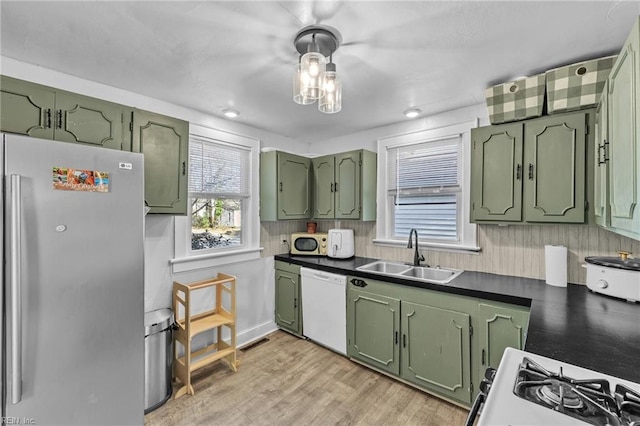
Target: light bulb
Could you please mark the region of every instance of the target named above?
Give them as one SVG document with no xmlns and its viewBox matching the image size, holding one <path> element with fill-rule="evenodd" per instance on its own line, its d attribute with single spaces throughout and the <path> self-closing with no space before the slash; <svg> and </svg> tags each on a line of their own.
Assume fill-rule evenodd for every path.
<svg viewBox="0 0 640 426">
<path fill-rule="evenodd" d="M 335 83 L 333 78 L 328 78 L 325 83 L 324 88 L 326 92 L 331 92 L 331 93 L 335 91 Z"/>
<path fill-rule="evenodd" d="M 308 72 L 311 77 L 315 77 L 318 76 L 319 72 L 319 66 L 318 61 L 314 58 L 309 61 L 309 65 Z"/>
</svg>

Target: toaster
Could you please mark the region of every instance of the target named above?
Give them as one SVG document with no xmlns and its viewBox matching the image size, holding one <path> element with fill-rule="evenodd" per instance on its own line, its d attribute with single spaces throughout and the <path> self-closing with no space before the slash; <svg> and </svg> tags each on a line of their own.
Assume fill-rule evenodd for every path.
<svg viewBox="0 0 640 426">
<path fill-rule="evenodd" d="M 352 229 L 330 229 L 328 232 L 328 245 L 327 256 L 333 258 L 348 258 L 354 256 L 355 254 L 354 233 Z"/>
</svg>

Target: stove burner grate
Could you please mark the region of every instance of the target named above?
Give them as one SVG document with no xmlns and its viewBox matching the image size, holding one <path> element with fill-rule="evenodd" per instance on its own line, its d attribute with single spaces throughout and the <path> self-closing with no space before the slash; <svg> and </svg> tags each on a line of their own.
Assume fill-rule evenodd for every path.
<svg viewBox="0 0 640 426">
<path fill-rule="evenodd" d="M 584 403 L 580 396 L 568 385 L 563 383 L 551 383 L 551 384 L 539 386 L 536 390 L 536 394 L 538 397 L 552 406 L 556 406 L 560 405 L 564 408 L 573 409 L 579 409 L 584 407 Z"/>
<path fill-rule="evenodd" d="M 564 376 L 561 367 L 559 373 L 555 373 L 548 371 L 538 364 L 525 357 L 520 366 L 514 389 L 515 394 L 524 399 L 588 423 L 595 425 L 624 426 L 640 426 L 640 395 L 626 388 L 622 390 L 616 389 L 615 397 L 610 390 L 610 385 L 608 381 L 599 379 L 589 380 L 578 380 Z M 630 413 L 637 407 L 638 417 Z"/>
</svg>

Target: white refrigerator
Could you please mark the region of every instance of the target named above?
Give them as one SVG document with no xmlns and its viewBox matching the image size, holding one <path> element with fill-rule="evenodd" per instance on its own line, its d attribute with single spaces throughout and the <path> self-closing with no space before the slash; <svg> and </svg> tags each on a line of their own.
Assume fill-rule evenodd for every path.
<svg viewBox="0 0 640 426">
<path fill-rule="evenodd" d="M 2 240 L 3 244 L 2 333 L 2 414 L 4 423 L 48 425 L 143 425 L 144 362 L 143 235 L 144 230 L 143 187 L 143 159 L 141 154 L 0 133 L 2 139 L 1 160 L 3 176 Z"/>
</svg>

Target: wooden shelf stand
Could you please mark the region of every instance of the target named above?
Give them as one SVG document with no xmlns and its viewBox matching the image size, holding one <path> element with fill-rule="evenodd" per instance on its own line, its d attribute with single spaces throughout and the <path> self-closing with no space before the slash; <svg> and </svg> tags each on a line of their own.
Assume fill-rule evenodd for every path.
<svg viewBox="0 0 640 426">
<path fill-rule="evenodd" d="M 176 392 L 175 399 L 185 394 L 194 395 L 194 390 L 191 384 L 191 373 L 196 370 L 218 360 L 223 360 L 235 373 L 240 362 L 236 358 L 236 294 L 235 289 L 236 277 L 219 272 L 216 277 L 212 279 L 188 283 L 173 282 L 173 308 L 176 320 L 177 329 L 175 333 L 174 356 L 174 376 L 184 385 Z M 215 287 L 215 305 L 213 309 L 197 313 L 192 312 L 192 299 L 194 291 Z M 192 352 L 192 340 L 196 335 L 210 331 L 216 336 L 216 342 L 198 350 Z M 230 335 L 229 343 L 223 340 L 223 328 L 229 329 Z M 184 350 L 184 355 L 178 356 L 178 342 Z M 227 300 L 226 307 L 224 301 Z"/>
</svg>

